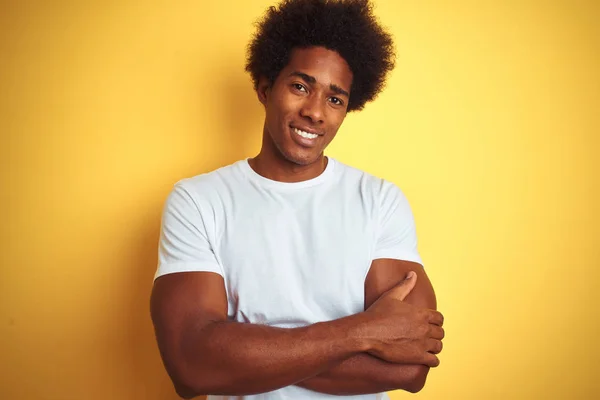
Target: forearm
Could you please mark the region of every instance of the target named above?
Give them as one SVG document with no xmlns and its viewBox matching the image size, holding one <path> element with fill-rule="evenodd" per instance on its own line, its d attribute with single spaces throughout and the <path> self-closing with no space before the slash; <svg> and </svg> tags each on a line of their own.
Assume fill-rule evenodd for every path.
<svg viewBox="0 0 600 400">
<path fill-rule="evenodd" d="M 419 391 L 424 385 L 430 367 L 422 365 L 407 365 L 390 363 L 365 353 L 363 353 L 347 359 L 333 368 L 316 376 L 303 381 L 296 385 L 315 391 L 335 395 L 354 395 L 376 393 L 400 389 L 414 393 Z"/>
<path fill-rule="evenodd" d="M 364 315 L 358 314 L 337 320 L 294 329 L 283 329 L 261 325 L 230 322 L 212 322 L 195 331 L 189 330 L 186 338 L 182 339 L 182 357 L 177 374 L 187 398 L 202 394 L 243 395 L 267 392 L 305 380 L 329 369 L 351 357 L 367 350 L 365 341 L 361 340 L 357 327 L 365 320 Z"/>
<path fill-rule="evenodd" d="M 350 358 L 331 369 L 298 384 L 305 388 L 324 393 L 343 395 L 374 393 L 391 390 L 400 389 L 412 392 L 417 392 L 423 388 L 430 368 L 424 365 L 393 364 L 367 354 L 361 354 Z M 386 279 L 375 279 L 370 281 L 370 290 L 366 293 L 365 308 L 369 307 L 381 294 L 388 290 L 404 277 L 409 270 L 413 270 L 419 274 L 417 288 L 403 300 L 407 303 L 430 309 L 437 309 L 437 303 L 433 287 L 421 266 L 411 265 L 400 266 L 393 263 L 382 267 L 394 272 L 385 276 Z"/>
</svg>

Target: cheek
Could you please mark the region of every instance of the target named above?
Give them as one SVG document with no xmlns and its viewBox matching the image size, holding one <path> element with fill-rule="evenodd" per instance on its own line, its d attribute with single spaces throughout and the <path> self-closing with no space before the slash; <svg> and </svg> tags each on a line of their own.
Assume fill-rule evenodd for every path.
<svg viewBox="0 0 600 400">
<path fill-rule="evenodd" d="M 336 134 L 339 129 L 341 126 L 345 118 L 345 114 L 341 114 L 337 112 L 331 116 L 331 123 L 330 125 L 332 133 Z"/>
<path fill-rule="evenodd" d="M 268 117 L 272 123 L 279 124 L 284 124 L 290 117 L 294 112 L 295 99 L 288 96 L 282 95 L 284 96 L 278 96 L 273 98 Z"/>
</svg>

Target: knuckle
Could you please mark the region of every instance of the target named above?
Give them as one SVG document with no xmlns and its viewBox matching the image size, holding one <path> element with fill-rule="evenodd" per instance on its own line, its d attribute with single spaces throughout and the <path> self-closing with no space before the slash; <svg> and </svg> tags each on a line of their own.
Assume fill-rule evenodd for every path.
<svg viewBox="0 0 600 400">
<path fill-rule="evenodd" d="M 438 366 L 440 362 L 438 357 L 437 356 L 432 354 L 431 363 L 430 365 L 433 367 L 437 367 Z"/>
<path fill-rule="evenodd" d="M 435 326 L 432 331 L 432 337 L 438 340 L 442 340 L 444 337 L 444 332 L 443 328 L 436 326 Z"/>
</svg>

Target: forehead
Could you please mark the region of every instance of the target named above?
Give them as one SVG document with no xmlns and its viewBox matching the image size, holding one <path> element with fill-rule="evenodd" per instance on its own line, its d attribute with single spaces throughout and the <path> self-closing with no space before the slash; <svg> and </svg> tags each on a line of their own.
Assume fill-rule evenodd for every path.
<svg viewBox="0 0 600 400">
<path fill-rule="evenodd" d="M 328 85 L 333 84 L 349 91 L 352 83 L 353 75 L 346 61 L 337 52 L 321 47 L 312 47 L 308 48 L 296 48 L 292 50 L 287 66 L 284 69 L 282 75 L 287 77 L 291 72 L 302 72 L 315 78 L 318 84 Z"/>
</svg>

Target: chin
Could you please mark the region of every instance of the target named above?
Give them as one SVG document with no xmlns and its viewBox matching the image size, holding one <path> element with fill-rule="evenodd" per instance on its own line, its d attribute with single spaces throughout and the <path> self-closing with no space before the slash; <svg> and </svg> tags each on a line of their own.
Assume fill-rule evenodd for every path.
<svg viewBox="0 0 600 400">
<path fill-rule="evenodd" d="M 306 166 L 314 163 L 319 160 L 319 154 L 315 155 L 311 154 L 297 154 L 283 153 L 284 158 L 288 161 L 297 165 Z"/>
<path fill-rule="evenodd" d="M 319 161 L 323 153 L 323 149 L 319 148 L 320 147 L 305 148 L 296 144 L 291 138 L 287 137 L 281 138 L 281 140 L 276 140 L 271 134 L 269 138 L 271 142 L 272 149 L 278 153 L 281 158 L 293 164 L 300 166 L 307 166 Z"/>
</svg>

